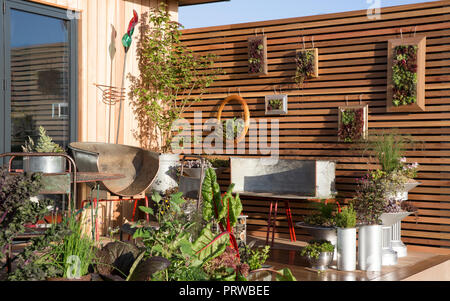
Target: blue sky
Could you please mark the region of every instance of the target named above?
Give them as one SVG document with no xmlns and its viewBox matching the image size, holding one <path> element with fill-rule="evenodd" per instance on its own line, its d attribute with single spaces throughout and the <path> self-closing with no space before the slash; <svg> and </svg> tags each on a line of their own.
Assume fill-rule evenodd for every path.
<svg viewBox="0 0 450 301">
<path fill-rule="evenodd" d="M 179 8 L 179 22 L 186 28 L 192 28 L 232 24 L 259 21 L 297 17 L 339 12 L 367 9 L 375 2 L 381 3 L 381 7 L 385 7 L 392 6 L 417 3 L 430 2 L 435 0 L 230 0 L 232 1 L 182 7 Z"/>
</svg>

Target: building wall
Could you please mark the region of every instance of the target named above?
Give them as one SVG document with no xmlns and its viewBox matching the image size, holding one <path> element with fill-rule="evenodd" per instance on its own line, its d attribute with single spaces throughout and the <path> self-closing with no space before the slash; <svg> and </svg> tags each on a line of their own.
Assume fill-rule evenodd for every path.
<svg viewBox="0 0 450 301">
<path fill-rule="evenodd" d="M 34 0 L 34 2 L 60 7 L 65 9 L 76 10 L 81 13 L 79 28 L 79 141 L 90 142 L 108 142 L 109 106 L 102 102 L 102 91 L 94 85 L 96 84 L 119 87 L 122 85 L 125 52 L 121 42 L 122 37 L 127 30 L 129 22 L 133 15 L 133 8 L 137 11 L 139 15 L 152 7 L 156 7 L 162 0 Z M 123 105 L 119 137 L 119 144 L 138 145 L 131 132 L 138 126 L 128 100 L 128 98 Z M 135 56 L 136 46 L 135 40 L 139 29 L 135 29 L 134 40 L 126 58 L 125 76 L 130 73 L 136 75 L 138 71 L 138 64 Z M 118 103 L 111 111 L 111 122 L 110 141 L 115 143 L 119 107 Z M 176 0 L 166 0 L 174 20 L 178 20 L 178 5 Z M 111 60 L 110 49 L 113 44 L 116 50 L 115 54 Z M 130 85 L 125 78 L 125 89 Z M 114 39 L 112 34 L 114 30 L 118 33 Z"/>
<path fill-rule="evenodd" d="M 421 184 L 410 192 L 409 199 L 419 208 L 417 220 L 414 214 L 406 218 L 402 225 L 403 240 L 411 248 L 450 253 L 450 128 L 450 1 L 435 1 L 409 5 L 383 8 L 379 19 L 368 19 L 367 10 L 294 18 L 183 30 L 183 43 L 199 54 L 213 53 L 220 56 L 217 65 L 226 71 L 203 96 L 203 102 L 193 105 L 184 116 L 192 122 L 195 112 L 201 111 L 204 119 L 217 117 L 217 108 L 221 101 L 230 94 L 241 94 L 250 108 L 252 122 L 268 119 L 279 119 L 280 128 L 278 137 L 281 157 L 292 159 L 315 160 L 337 160 L 336 183 L 340 202 L 345 202 L 354 196 L 357 178 L 361 177 L 368 168 L 377 168 L 376 162 L 370 162 L 348 144 L 337 142 L 338 107 L 346 104 L 357 105 L 361 102 L 369 105 L 369 132 L 379 133 L 387 129 L 397 128 L 400 133 L 410 135 L 418 142 L 415 149 L 408 149 L 406 155 L 409 163 L 418 162 L 420 166 L 418 177 Z M 413 36 L 414 32 L 427 37 L 426 58 L 426 81 L 425 85 L 426 111 L 406 113 L 386 113 L 387 62 L 387 47 L 389 39 Z M 312 39 L 319 52 L 319 77 L 305 82 L 299 89 L 292 79 L 295 73 L 295 51 L 303 48 L 303 36 L 306 48 L 312 47 Z M 269 74 L 261 76 L 249 76 L 248 70 L 247 38 L 264 33 L 267 37 Z M 244 212 L 248 217 L 248 232 L 265 237 L 268 213 L 268 201 L 244 198 Z M 285 116 L 265 116 L 264 96 L 274 93 L 289 94 L 289 113 Z M 311 202 L 297 200 L 291 203 L 294 222 L 301 221 L 303 216 L 311 213 Z M 290 238 L 283 206 L 281 202 L 277 220 L 277 237 Z M 263 153 L 251 154 L 248 146 L 256 146 L 256 136 L 249 133 L 242 154 L 232 152 L 238 156 L 261 156 Z M 241 114 L 242 108 L 226 105 L 222 117 L 227 118 Z M 229 171 L 222 174 L 221 179 L 222 189 L 230 183 Z M 303 240 L 311 239 L 304 230 L 296 228 L 297 238 Z M 225 151 L 217 156 L 229 157 Z"/>
</svg>

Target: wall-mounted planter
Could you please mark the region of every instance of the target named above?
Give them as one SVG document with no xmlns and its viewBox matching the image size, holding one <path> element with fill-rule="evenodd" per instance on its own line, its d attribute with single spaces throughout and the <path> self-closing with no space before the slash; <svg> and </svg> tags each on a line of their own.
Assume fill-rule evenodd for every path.
<svg viewBox="0 0 450 301">
<path fill-rule="evenodd" d="M 268 75 L 267 48 L 267 36 L 263 35 L 261 36 L 254 36 L 248 38 L 248 56 L 249 70 L 249 74 L 254 75 Z"/>
<path fill-rule="evenodd" d="M 241 96 L 237 95 L 231 95 L 224 100 L 221 104 L 219 108 L 217 118 L 219 124 L 222 124 L 222 130 L 220 133 L 223 137 L 225 141 L 233 140 L 235 144 L 236 143 L 240 143 L 244 139 L 248 132 L 250 124 L 250 111 L 248 106 L 245 100 Z M 238 122 L 242 120 L 237 120 L 238 116 L 231 120 L 222 120 L 222 113 L 224 108 L 228 103 L 233 101 L 238 102 L 241 106 L 243 110 L 243 115 L 242 117 L 243 121 L 242 123 Z M 229 134 L 234 135 L 229 138 Z"/>
<path fill-rule="evenodd" d="M 280 94 L 276 95 L 269 95 L 265 96 L 265 115 L 286 115 L 288 112 L 288 95 L 284 94 Z"/>
<path fill-rule="evenodd" d="M 295 82 L 300 86 L 306 79 L 315 78 L 319 76 L 318 60 L 318 48 L 312 48 L 310 49 L 305 49 L 297 50 L 295 59 L 296 67 L 296 73 L 294 77 Z"/>
<path fill-rule="evenodd" d="M 409 38 L 388 40 L 387 100 L 387 112 L 410 112 L 425 111 L 425 75 L 426 53 L 426 37 L 413 37 Z"/>
<path fill-rule="evenodd" d="M 338 108 L 338 142 L 356 142 L 367 138 L 368 130 L 368 105 L 355 105 L 353 106 L 342 106 Z"/>
</svg>

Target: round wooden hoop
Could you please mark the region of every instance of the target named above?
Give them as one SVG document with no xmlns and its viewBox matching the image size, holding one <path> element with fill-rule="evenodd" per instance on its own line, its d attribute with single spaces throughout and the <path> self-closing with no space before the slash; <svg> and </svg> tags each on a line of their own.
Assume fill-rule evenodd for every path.
<svg viewBox="0 0 450 301">
<path fill-rule="evenodd" d="M 238 143 L 244 139 L 248 131 L 250 124 L 250 112 L 248 106 L 246 102 L 241 96 L 237 95 L 231 95 L 226 98 L 221 104 L 218 111 L 218 118 L 217 118 L 220 125 L 222 112 L 226 104 L 227 104 L 232 101 L 237 101 L 242 107 L 244 111 L 244 129 L 239 137 L 238 137 L 234 140 L 237 144 Z"/>
</svg>

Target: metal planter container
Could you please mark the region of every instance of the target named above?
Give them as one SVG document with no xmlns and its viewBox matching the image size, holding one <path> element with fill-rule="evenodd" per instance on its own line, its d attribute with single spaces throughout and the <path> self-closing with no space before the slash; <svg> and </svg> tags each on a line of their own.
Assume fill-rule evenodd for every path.
<svg viewBox="0 0 450 301">
<path fill-rule="evenodd" d="M 64 173 L 66 169 L 66 158 L 59 156 L 31 156 L 29 157 L 24 157 L 23 162 L 23 166 L 24 172 L 29 172 L 54 173 Z"/>
<path fill-rule="evenodd" d="M 343 271 L 352 271 L 356 270 L 356 228 L 337 228 L 337 246 L 336 244 L 337 252 L 337 269 Z"/>
<path fill-rule="evenodd" d="M 367 271 L 381 271 L 382 261 L 382 225 L 362 225 L 359 229 L 358 254 L 358 259 L 359 269 Z"/>
<path fill-rule="evenodd" d="M 177 170 L 180 164 L 180 158 L 178 154 L 160 154 L 159 159 L 159 170 L 157 174 L 156 178 L 151 187 L 151 189 L 155 190 L 163 195 L 167 190 L 172 189 L 178 187 L 178 181 Z"/>
<path fill-rule="evenodd" d="M 334 252 L 321 252 L 318 258 L 313 258 L 309 256 L 306 257 L 308 261 L 311 268 L 316 270 L 320 270 L 322 271 L 327 270 L 329 266 L 332 262 L 333 260 Z"/>
<path fill-rule="evenodd" d="M 328 241 L 336 247 L 337 241 L 337 237 L 336 228 L 334 227 L 324 227 L 305 224 L 304 222 L 299 222 L 295 224 L 298 227 L 303 228 L 311 235 L 313 240 L 324 240 Z M 335 251 L 333 260 L 337 260 L 337 254 Z"/>
</svg>

